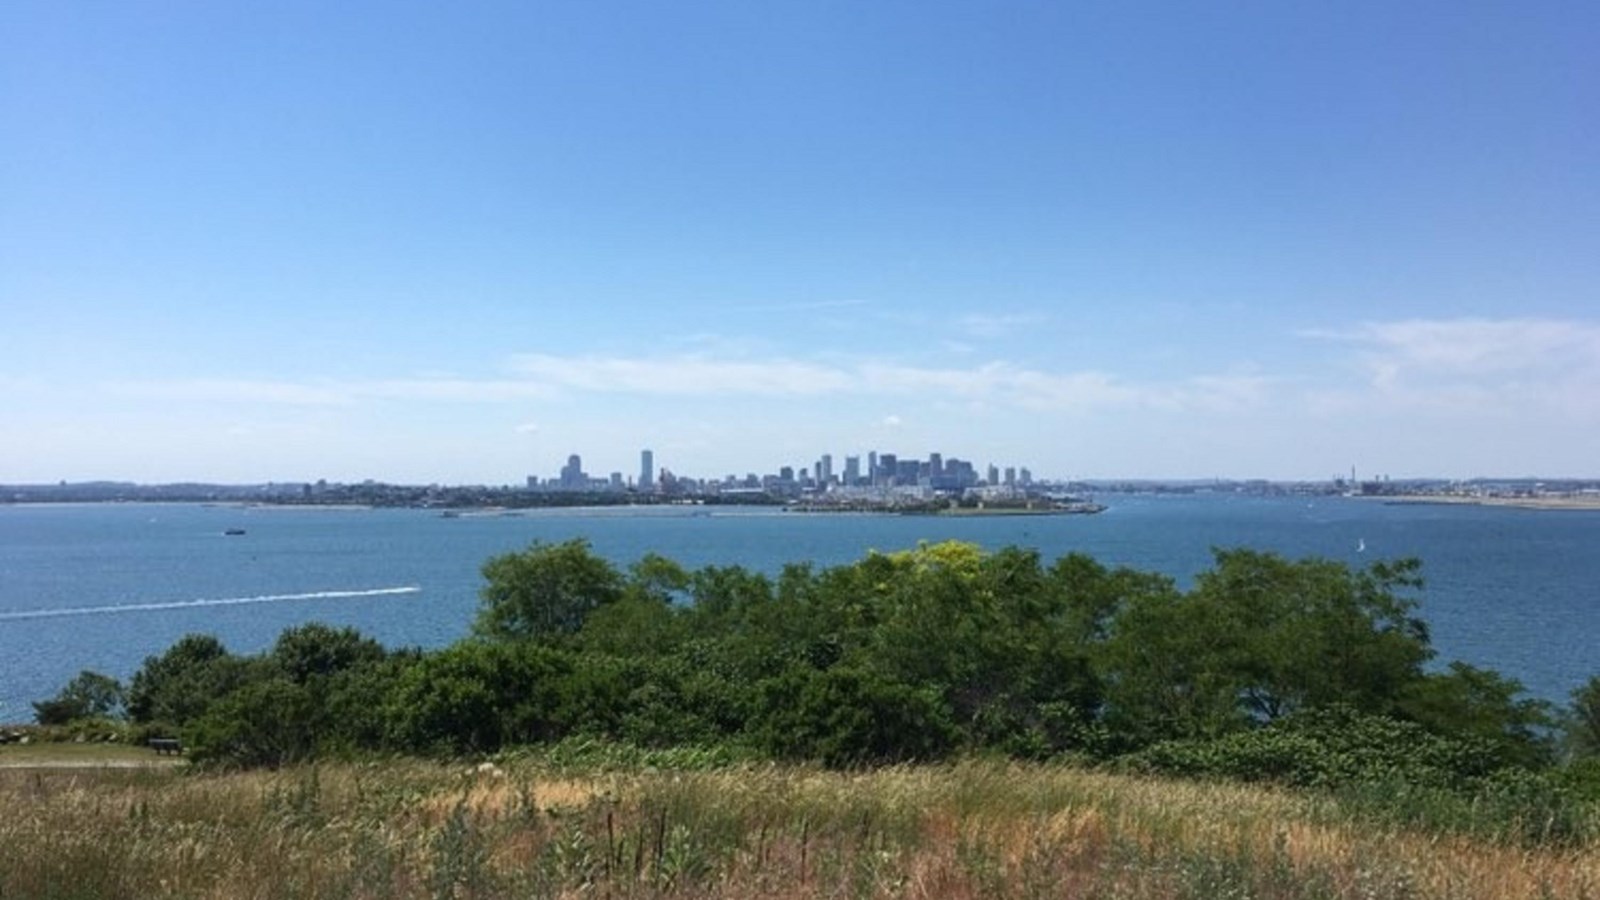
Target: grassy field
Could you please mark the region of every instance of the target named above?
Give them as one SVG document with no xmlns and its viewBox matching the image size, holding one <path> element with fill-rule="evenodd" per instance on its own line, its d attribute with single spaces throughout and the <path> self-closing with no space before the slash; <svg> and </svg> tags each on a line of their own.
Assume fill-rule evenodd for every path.
<svg viewBox="0 0 1600 900">
<path fill-rule="evenodd" d="M 38 742 L 27 744 L 0 744 L 0 768 L 50 766 L 168 766 L 180 763 L 180 758 L 158 755 L 148 748 L 109 743 Z"/>
<path fill-rule="evenodd" d="M 765 766 L 695 772 L 572 768 L 524 761 L 489 769 L 400 761 L 225 775 L 189 773 L 174 768 L 0 770 L 0 898 L 766 897 L 1485 898 L 1600 897 L 1600 848 L 1532 849 L 1376 827 L 1326 799 L 1259 788 L 1134 778 L 1059 767 L 975 763 L 848 774 Z"/>
</svg>

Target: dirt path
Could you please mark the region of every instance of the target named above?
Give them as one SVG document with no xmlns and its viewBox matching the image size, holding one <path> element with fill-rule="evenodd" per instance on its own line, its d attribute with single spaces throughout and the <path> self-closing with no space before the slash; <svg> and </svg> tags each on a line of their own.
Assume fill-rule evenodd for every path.
<svg viewBox="0 0 1600 900">
<path fill-rule="evenodd" d="M 129 759 L 105 759 L 101 760 L 85 759 L 38 759 L 12 761 L 0 760 L 0 771 L 21 770 L 138 769 L 173 768 L 184 764 L 184 760 L 172 759 L 142 761 Z"/>
</svg>

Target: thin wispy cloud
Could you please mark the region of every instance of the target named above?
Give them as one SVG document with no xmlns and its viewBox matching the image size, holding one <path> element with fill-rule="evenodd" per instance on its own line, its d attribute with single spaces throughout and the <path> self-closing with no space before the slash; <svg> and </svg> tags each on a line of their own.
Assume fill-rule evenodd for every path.
<svg viewBox="0 0 1600 900">
<path fill-rule="evenodd" d="M 1043 324 L 1048 320 L 1046 316 L 1030 313 L 988 314 L 974 313 L 962 316 L 958 321 L 961 328 L 968 335 L 975 338 L 996 339 L 1012 335 L 1022 330 Z"/>
<path fill-rule="evenodd" d="M 821 364 L 790 360 L 759 361 L 729 360 L 698 356 L 648 357 L 524 355 L 515 359 L 511 368 L 541 386 L 579 391 L 649 395 L 714 395 L 811 396 L 842 392 L 855 386 L 848 372 Z"/>
<path fill-rule="evenodd" d="M 241 404 L 275 404 L 297 406 L 347 406 L 370 400 L 426 401 L 472 403 L 488 403 L 549 398 L 550 390 L 539 383 L 523 380 L 450 378 L 442 379 L 417 378 L 337 381 L 333 380 L 254 380 L 195 378 L 174 380 L 113 382 L 102 385 L 103 391 L 114 396 L 158 401 Z"/>
<path fill-rule="evenodd" d="M 985 402 L 1030 409 L 1081 410 L 1104 407 L 1201 408 L 1215 410 L 1240 407 L 1261 398 L 1270 380 L 1256 375 L 1208 375 L 1166 383 L 1135 384 L 1109 373 L 1093 371 L 1058 373 L 1001 362 L 965 367 L 928 367 L 873 360 L 829 363 L 783 359 L 762 361 L 680 357 L 642 358 L 540 355 L 520 357 L 514 366 L 520 373 L 554 389 L 588 392 L 650 395 L 812 397 L 832 395 L 917 396 Z"/>
<path fill-rule="evenodd" d="M 1323 400 L 1390 404 L 1431 411 L 1494 415 L 1524 414 L 1538 409 L 1566 415 L 1600 415 L 1600 324 L 1567 320 L 1519 318 L 1509 319 L 1464 318 L 1460 319 L 1417 319 L 1368 323 L 1350 330 L 1318 330 L 1303 332 L 1305 336 L 1348 344 L 1354 349 L 1352 361 L 1364 378 L 1364 390 L 1358 395 L 1353 388 L 1330 392 Z"/>
<path fill-rule="evenodd" d="M 867 305 L 867 301 L 862 299 L 834 299 L 826 300 L 787 302 L 781 303 L 735 305 L 727 308 L 731 312 L 759 312 L 763 313 L 782 312 L 798 312 L 856 308 Z"/>
<path fill-rule="evenodd" d="M 1310 331 L 1307 335 L 1359 344 L 1388 364 L 1420 372 L 1483 375 L 1509 372 L 1600 367 L 1600 325 L 1562 320 L 1469 318 L 1440 320 L 1415 319 L 1389 322 L 1368 323 L 1349 331 Z"/>
<path fill-rule="evenodd" d="M 943 400 L 1028 410 L 1077 411 L 1111 408 L 1223 411 L 1241 409 L 1263 402 L 1272 380 L 1260 375 L 1213 374 L 1162 382 L 1138 382 L 1102 371 L 1056 372 L 998 361 L 968 366 L 920 366 L 879 359 L 835 360 L 725 358 L 703 355 L 631 356 L 527 354 L 512 358 L 503 377 L 480 379 L 383 379 L 359 381 L 295 381 L 196 379 L 115 383 L 105 389 L 119 396 L 169 401 L 316 406 L 344 406 L 370 401 L 401 401 L 447 403 L 497 403 L 600 395 L 697 399 L 736 398 L 808 399 L 881 397 Z"/>
</svg>

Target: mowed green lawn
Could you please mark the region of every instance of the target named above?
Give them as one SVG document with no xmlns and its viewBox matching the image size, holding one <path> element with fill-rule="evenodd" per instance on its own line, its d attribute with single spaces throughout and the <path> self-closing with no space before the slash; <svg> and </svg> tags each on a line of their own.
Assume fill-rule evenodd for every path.
<svg viewBox="0 0 1600 900">
<path fill-rule="evenodd" d="M 107 743 L 77 743 L 36 742 L 23 745 L 14 743 L 0 745 L 0 767 L 22 767 L 51 766 L 76 767 L 89 766 L 176 765 L 182 762 L 181 758 L 168 755 L 159 755 L 147 747 Z"/>
</svg>

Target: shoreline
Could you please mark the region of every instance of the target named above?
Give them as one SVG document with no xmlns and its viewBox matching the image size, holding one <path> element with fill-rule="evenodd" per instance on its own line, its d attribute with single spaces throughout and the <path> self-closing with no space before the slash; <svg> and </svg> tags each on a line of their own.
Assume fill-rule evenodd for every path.
<svg viewBox="0 0 1600 900">
<path fill-rule="evenodd" d="M 1378 500 L 1387 505 L 1405 505 L 1416 504 L 1450 506 L 1477 506 L 1548 511 L 1600 511 L 1600 497 L 1509 497 L 1487 496 L 1482 497 L 1437 495 L 1398 495 L 1394 496 L 1377 496 L 1363 499 Z"/>
</svg>

